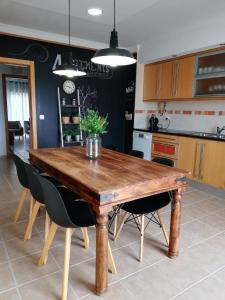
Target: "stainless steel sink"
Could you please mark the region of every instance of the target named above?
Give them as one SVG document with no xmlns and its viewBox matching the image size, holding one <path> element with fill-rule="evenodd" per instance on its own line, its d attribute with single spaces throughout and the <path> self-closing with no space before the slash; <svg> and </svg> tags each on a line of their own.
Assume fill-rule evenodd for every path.
<svg viewBox="0 0 225 300">
<path fill-rule="evenodd" d="M 214 133 L 209 133 L 199 132 L 196 132 L 192 133 L 192 135 L 202 137 L 206 137 L 218 139 L 225 139 L 225 135 L 218 135 Z"/>
</svg>

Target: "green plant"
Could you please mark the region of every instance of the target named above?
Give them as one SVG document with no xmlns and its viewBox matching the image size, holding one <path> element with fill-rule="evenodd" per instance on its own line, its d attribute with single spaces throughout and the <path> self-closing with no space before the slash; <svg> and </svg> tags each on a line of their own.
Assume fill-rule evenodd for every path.
<svg viewBox="0 0 225 300">
<path fill-rule="evenodd" d="M 70 117 L 70 113 L 69 113 L 65 111 L 61 113 L 61 116 L 64 117 Z"/>
<path fill-rule="evenodd" d="M 68 136 L 72 136 L 74 134 L 73 131 L 74 130 L 70 130 L 68 129 L 64 131 L 63 134 L 64 137 Z"/>
<path fill-rule="evenodd" d="M 80 131 L 77 129 L 72 130 L 73 134 L 72 133 L 73 136 L 80 135 Z"/>
<path fill-rule="evenodd" d="M 89 109 L 87 111 L 87 115 L 83 118 L 81 118 L 81 129 L 85 131 L 92 134 L 102 134 L 107 132 L 106 130 L 108 125 L 107 118 L 108 120 L 108 115 L 104 117 L 100 116 L 98 111 L 97 111 Z"/>
</svg>

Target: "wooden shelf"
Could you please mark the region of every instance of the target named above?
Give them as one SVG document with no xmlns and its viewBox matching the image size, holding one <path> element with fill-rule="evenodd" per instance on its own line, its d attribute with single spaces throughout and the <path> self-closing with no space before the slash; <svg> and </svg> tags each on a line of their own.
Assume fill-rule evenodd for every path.
<svg viewBox="0 0 225 300">
<path fill-rule="evenodd" d="M 216 78 L 225 77 L 225 72 L 211 72 L 213 73 L 199 74 L 198 74 L 195 76 L 196 80 L 205 79 L 209 79 Z"/>
<path fill-rule="evenodd" d="M 62 123 L 62 125 L 79 125 L 79 123 Z"/>
</svg>

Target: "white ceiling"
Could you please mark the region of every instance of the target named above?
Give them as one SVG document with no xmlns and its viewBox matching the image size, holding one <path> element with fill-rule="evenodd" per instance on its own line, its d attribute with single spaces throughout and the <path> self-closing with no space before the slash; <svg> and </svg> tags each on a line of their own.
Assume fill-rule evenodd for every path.
<svg viewBox="0 0 225 300">
<path fill-rule="evenodd" d="M 119 37 L 120 46 L 128 47 L 132 47 L 143 42 L 160 39 L 174 32 L 180 32 L 193 29 L 194 35 L 194 28 L 207 21 L 213 20 L 216 17 L 225 17 L 225 0 L 124 0 L 116 0 L 117 14 L 116 20 Z M 68 35 L 68 0 L 0 0 L 0 22 L 7 24 L 18 26 L 65 35 Z M 113 15 L 113 0 L 71 0 L 71 36 L 95 42 L 108 43 L 109 39 L 109 34 L 112 29 Z M 87 9 L 94 6 L 102 8 L 103 12 L 102 16 L 94 17 L 87 14 Z"/>
</svg>

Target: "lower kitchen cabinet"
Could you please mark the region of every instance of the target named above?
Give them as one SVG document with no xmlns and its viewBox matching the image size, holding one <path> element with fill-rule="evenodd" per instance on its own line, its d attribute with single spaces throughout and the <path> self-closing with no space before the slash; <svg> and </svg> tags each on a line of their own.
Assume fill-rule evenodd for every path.
<svg viewBox="0 0 225 300">
<path fill-rule="evenodd" d="M 180 168 L 191 172 L 189 178 L 217 187 L 221 188 L 225 188 L 225 164 L 224 160 L 225 148 L 225 142 L 220 142 L 209 140 L 199 139 L 184 137 L 180 137 L 179 143 L 178 168 Z"/>
<path fill-rule="evenodd" d="M 225 188 L 225 142 L 216 141 L 204 139 L 199 139 L 197 138 L 168 135 L 158 133 L 154 133 L 152 141 L 152 157 L 161 156 L 169 158 L 173 160 L 176 167 L 190 172 L 188 178 L 207 184 L 220 188 Z"/>
</svg>

